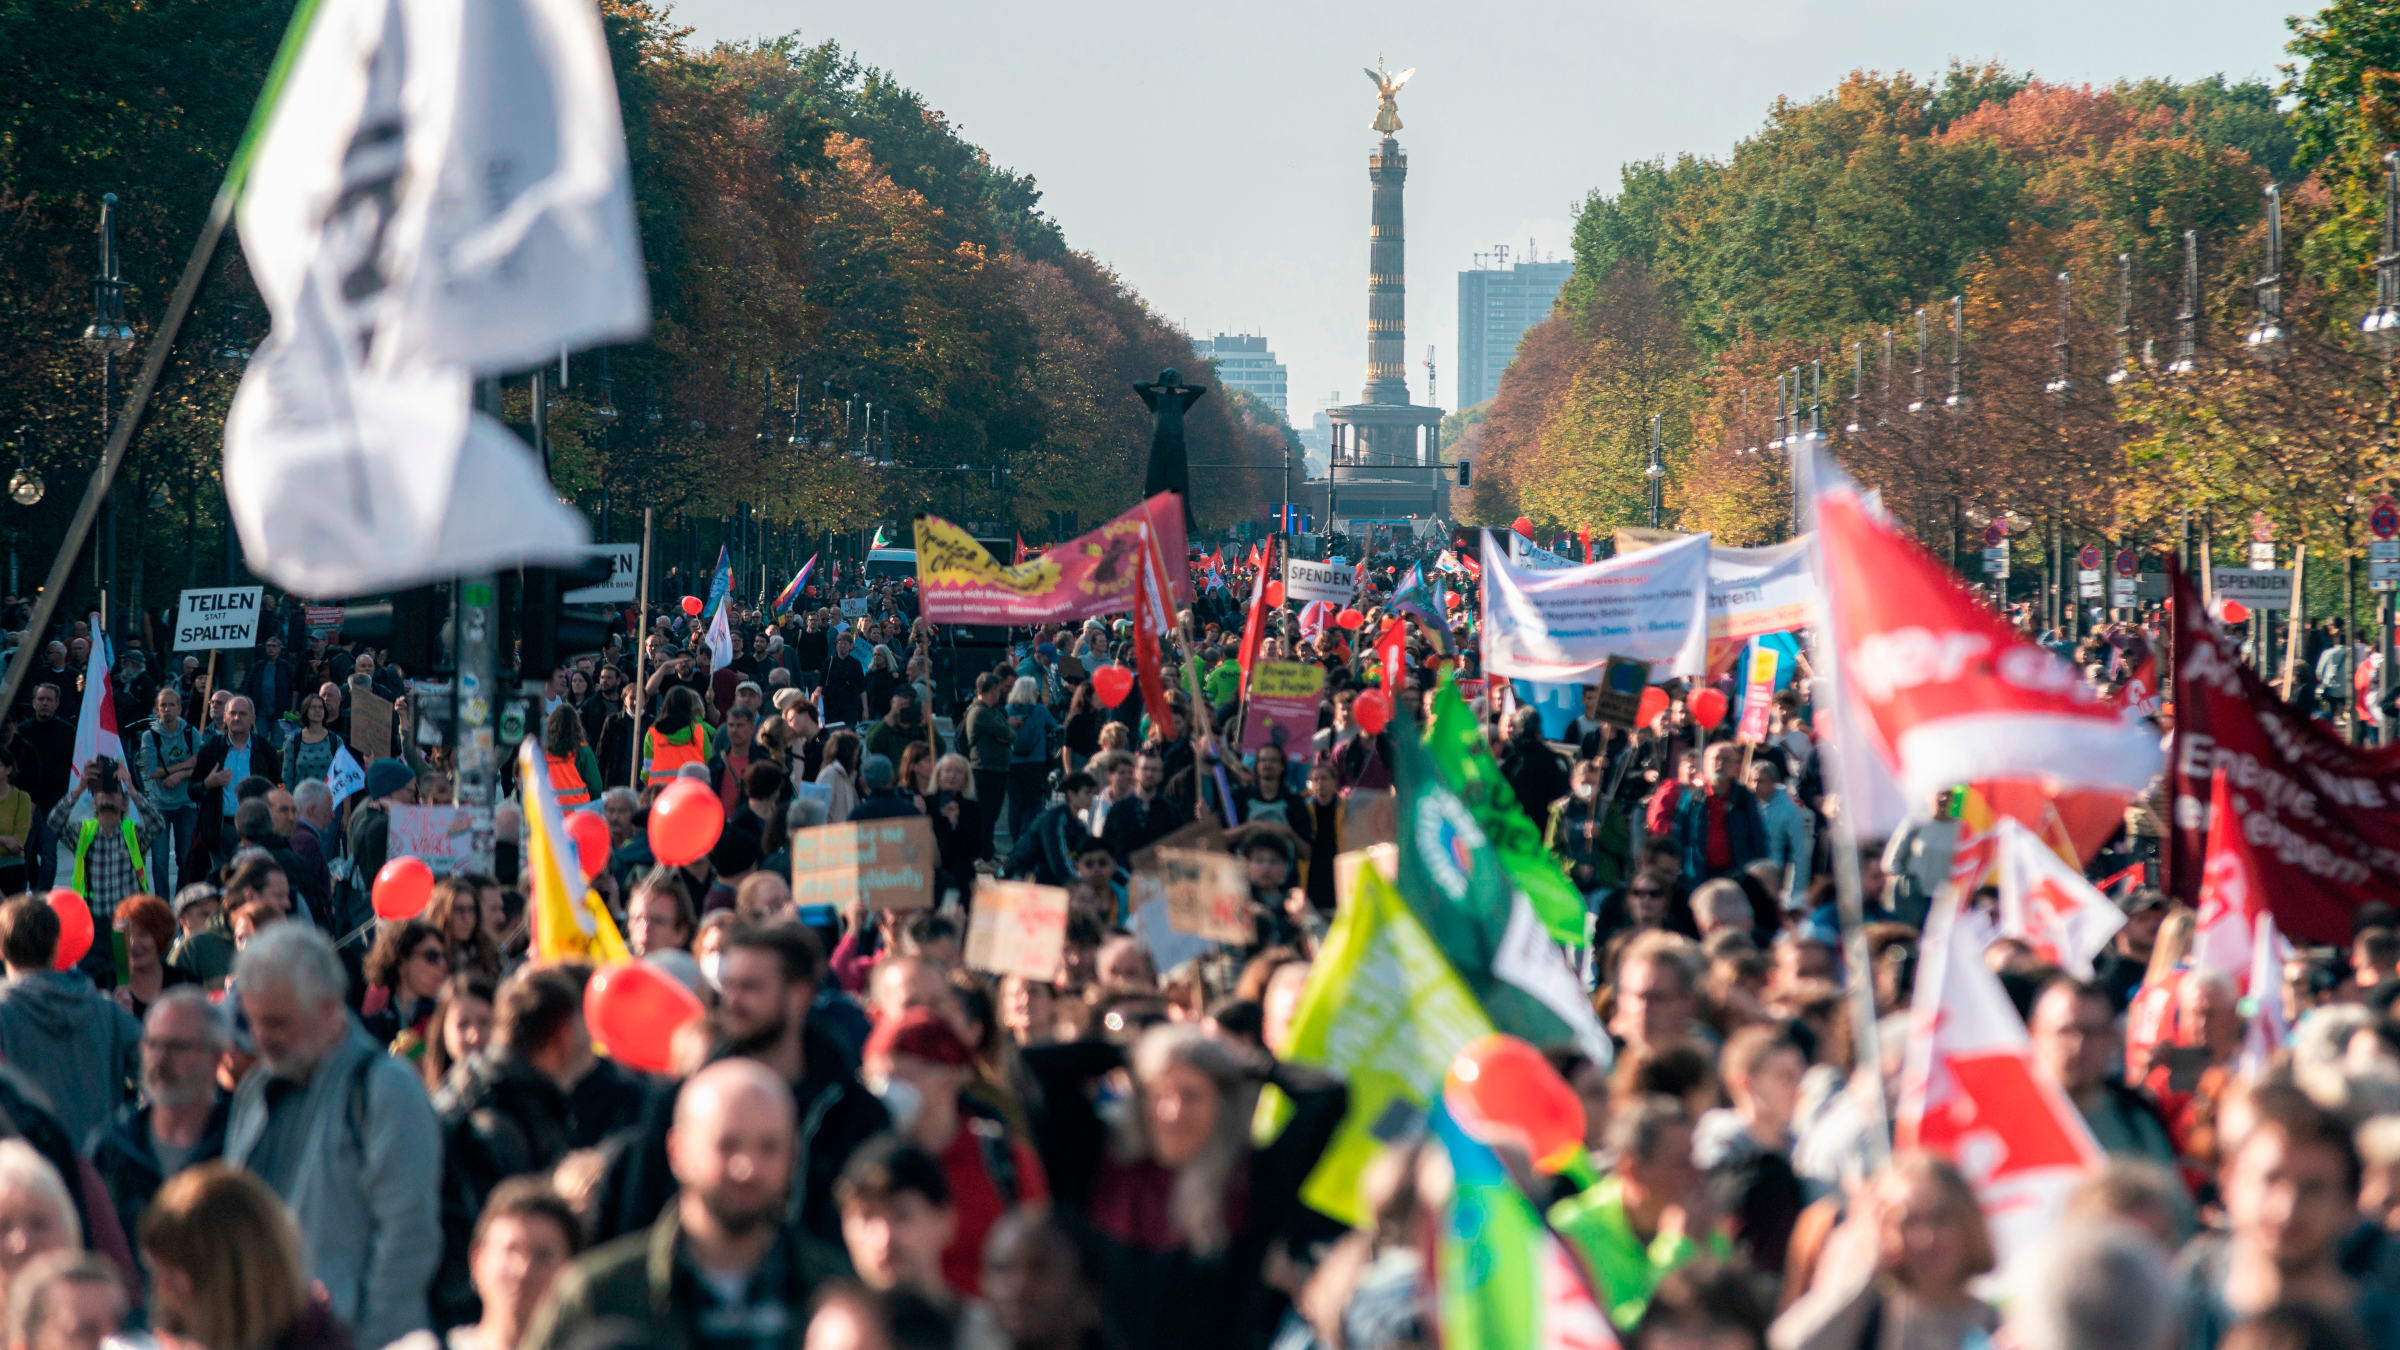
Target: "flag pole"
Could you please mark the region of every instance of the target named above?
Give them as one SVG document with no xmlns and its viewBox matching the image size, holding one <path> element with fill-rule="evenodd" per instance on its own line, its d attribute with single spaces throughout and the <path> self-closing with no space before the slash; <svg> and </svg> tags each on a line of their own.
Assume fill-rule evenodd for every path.
<svg viewBox="0 0 2400 1350">
<path fill-rule="evenodd" d="M 1845 801 L 1831 823 L 1838 907 L 1842 929 L 1846 992 L 1851 1006 L 1853 1062 L 1849 1091 L 1862 1091 L 1869 1118 L 1866 1141 L 1871 1173 L 1879 1173 L 1890 1164 L 1890 1115 L 1881 1063 L 1872 965 L 1864 929 L 1863 892 L 1856 834 L 1850 818 L 1850 804 Z"/>
<path fill-rule="evenodd" d="M 637 611 L 635 628 L 636 646 L 634 681 L 634 703 L 628 788 L 638 795 L 642 785 L 643 713 L 646 706 L 646 640 L 655 508 L 645 505 L 640 573 L 638 578 Z"/>
</svg>

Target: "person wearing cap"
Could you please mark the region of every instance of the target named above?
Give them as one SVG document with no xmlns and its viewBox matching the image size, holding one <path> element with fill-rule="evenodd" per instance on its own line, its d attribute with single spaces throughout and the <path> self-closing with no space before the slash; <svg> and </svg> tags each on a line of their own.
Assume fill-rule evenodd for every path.
<svg viewBox="0 0 2400 1350">
<path fill-rule="evenodd" d="M 911 1009 L 885 1021 L 870 1034 L 862 1055 L 862 1079 L 891 1113 L 895 1129 L 939 1163 L 956 1210 L 958 1226 L 941 1259 L 943 1280 L 961 1296 L 980 1294 L 981 1253 L 987 1233 L 1009 1212 L 1049 1201 L 1047 1182 L 1037 1154 L 1024 1140 L 1011 1136 L 1002 1120 L 963 1094 L 975 1076 L 972 1053 L 953 1025 L 930 1009 Z"/>
<path fill-rule="evenodd" d="M 177 891 L 171 905 L 178 933 L 165 958 L 168 966 L 186 973 L 211 993 L 221 989 L 234 964 L 235 944 L 225 931 L 222 893 L 214 882 L 203 880 L 186 884 Z"/>
<path fill-rule="evenodd" d="M 861 795 L 847 818 L 852 821 L 916 817 L 924 815 L 913 795 L 898 789 L 893 759 L 881 754 L 868 754 L 863 759 L 860 771 Z"/>
<path fill-rule="evenodd" d="M 371 898 L 373 882 L 387 859 L 391 807 L 416 803 L 416 772 L 403 760 L 385 757 L 370 764 L 365 771 L 367 801 L 354 811 L 346 831 L 346 849 L 350 862 L 348 897 L 333 930 L 345 934 L 360 925 L 372 911 Z"/>
</svg>

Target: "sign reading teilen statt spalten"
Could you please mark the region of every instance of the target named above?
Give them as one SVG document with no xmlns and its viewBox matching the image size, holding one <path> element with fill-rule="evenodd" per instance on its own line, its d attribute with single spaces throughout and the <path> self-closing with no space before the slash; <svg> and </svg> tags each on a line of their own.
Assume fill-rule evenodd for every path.
<svg viewBox="0 0 2400 1350">
<path fill-rule="evenodd" d="M 172 651 L 188 651 L 249 648 L 255 645 L 261 608 L 262 588 L 254 586 L 184 590 L 181 594 Z"/>
</svg>

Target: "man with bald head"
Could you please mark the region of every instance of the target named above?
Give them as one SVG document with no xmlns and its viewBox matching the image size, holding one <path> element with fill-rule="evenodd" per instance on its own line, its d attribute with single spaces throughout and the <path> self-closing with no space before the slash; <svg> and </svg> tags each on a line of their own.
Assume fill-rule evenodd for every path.
<svg viewBox="0 0 2400 1350">
<path fill-rule="evenodd" d="M 840 1256 L 785 1223 L 795 1168 L 797 1117 L 790 1089 L 781 1077 L 756 1060 L 734 1056 L 709 1065 L 684 1084 L 675 1104 L 666 1149 L 678 1193 L 653 1225 L 595 1249 L 562 1274 L 523 1341 L 527 1350 L 556 1350 L 604 1321 L 623 1326 L 628 1342 L 679 1350 L 713 1347 L 789 1345 L 798 1339 L 817 1289 L 845 1273 Z"/>
</svg>

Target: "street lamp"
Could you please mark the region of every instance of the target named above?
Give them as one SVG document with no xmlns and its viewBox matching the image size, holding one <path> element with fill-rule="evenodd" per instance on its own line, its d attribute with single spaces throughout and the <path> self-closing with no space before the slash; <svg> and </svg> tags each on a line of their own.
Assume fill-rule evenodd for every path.
<svg viewBox="0 0 2400 1350">
<path fill-rule="evenodd" d="M 2071 278 L 2069 272 L 2062 270 L 2056 274 L 2057 302 L 2057 323 L 2054 341 L 2054 377 L 2045 387 L 2045 392 L 2062 401 L 2072 393 L 2073 385 L 2070 373 L 2071 349 L 2068 328 Z"/>
<path fill-rule="evenodd" d="M 99 269 L 93 280 L 93 316 L 83 335 L 84 344 L 99 355 L 101 367 L 100 441 L 105 447 L 112 433 L 114 360 L 132 349 L 135 336 L 125 316 L 122 278 L 116 242 L 114 222 L 115 193 L 103 194 L 99 228 Z M 93 549 L 95 584 L 101 596 L 101 613 L 106 620 L 109 584 L 116 560 L 116 515 L 113 499 L 102 502 L 105 513 L 102 536 Z"/>
<path fill-rule="evenodd" d="M 2185 257 L 2182 306 L 2178 313 L 2178 351 L 2176 359 L 2165 368 L 2168 375 L 2191 375 L 2198 371 L 2197 346 L 2199 269 L 2197 251 L 2197 230 L 2188 228 L 2184 233 Z"/>
<path fill-rule="evenodd" d="M 1963 409 L 1968 400 L 1963 392 L 1963 338 L 1964 334 L 1963 295 L 1954 295 L 1951 302 L 1951 353 L 1949 363 L 1949 389 L 1944 406 L 1954 410 Z"/>
<path fill-rule="evenodd" d="M 1776 379 L 1776 408 L 1773 426 L 1775 433 L 1768 443 L 1767 449 L 1773 451 L 1783 450 L 1786 441 L 1785 432 L 1787 417 L 1786 378 L 1784 373 L 1778 372 Z"/>
<path fill-rule="evenodd" d="M 1851 344 L 1852 360 L 1852 392 L 1850 398 L 1850 416 L 1845 428 L 1845 434 L 1853 437 L 1861 434 L 1863 410 L 1864 347 L 1862 341 L 1855 341 Z"/>
<path fill-rule="evenodd" d="M 41 474 L 25 462 L 25 441 L 30 428 L 21 424 L 16 430 L 15 441 L 18 463 L 9 480 L 9 495 L 17 504 L 30 507 L 39 503 L 45 494 L 46 486 Z"/>
<path fill-rule="evenodd" d="M 2289 338 L 2281 323 L 2284 308 L 2281 287 L 2282 240 L 2279 186 L 2271 183 L 2264 189 L 2267 200 L 2266 271 L 2254 285 L 2258 309 L 2258 322 L 2245 336 L 2245 346 L 2254 358 L 2268 365 L 2277 364 L 2289 354 Z"/>
<path fill-rule="evenodd" d="M 1919 414 L 1929 406 L 1925 386 L 1926 367 L 1925 356 L 1928 344 L 1928 331 L 1926 310 L 1919 308 L 1914 311 L 1915 327 L 1916 331 L 1915 362 L 1912 371 L 1915 396 L 1906 409 L 1912 414 Z"/>
<path fill-rule="evenodd" d="M 2382 249 L 2376 260 L 2377 302 L 2362 319 L 2360 327 L 2368 342 L 2387 356 L 2400 349 L 2400 151 L 2392 151 L 2382 157 L 2386 173 L 2382 227 Z"/>
<path fill-rule="evenodd" d="M 2119 254 L 2119 269 L 2116 325 L 2114 329 L 2116 340 L 2116 363 L 2106 380 L 2111 385 L 2121 385 L 2132 377 L 2133 365 L 2131 350 L 2132 260 L 2130 252 Z"/>
<path fill-rule="evenodd" d="M 1649 457 L 1644 473 L 1647 483 L 1650 525 L 1653 529 L 1661 527 L 1663 511 L 1663 480 L 1665 473 L 1662 461 L 1661 415 L 1654 413 L 1651 419 Z"/>
</svg>

